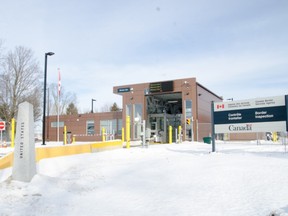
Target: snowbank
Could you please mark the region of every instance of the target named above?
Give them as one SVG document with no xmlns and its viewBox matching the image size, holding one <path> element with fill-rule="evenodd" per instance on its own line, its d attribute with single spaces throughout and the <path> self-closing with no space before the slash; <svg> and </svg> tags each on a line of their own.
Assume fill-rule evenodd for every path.
<svg viewBox="0 0 288 216">
<path fill-rule="evenodd" d="M 135 215 L 155 215 L 160 216 L 174 215 L 228 216 L 249 215 L 288 215 L 288 153 L 286 153 L 283 145 L 258 145 L 251 143 L 230 144 L 226 143 L 217 144 L 217 153 L 211 153 L 211 145 L 199 143 L 186 143 L 182 144 L 160 145 L 152 145 L 148 148 L 135 147 L 128 149 L 121 149 L 91 154 L 86 154 L 41 160 L 38 166 L 38 173 L 29 184 L 10 180 L 0 183 L 0 207 L 2 215 L 114 215 L 118 216 Z"/>
</svg>

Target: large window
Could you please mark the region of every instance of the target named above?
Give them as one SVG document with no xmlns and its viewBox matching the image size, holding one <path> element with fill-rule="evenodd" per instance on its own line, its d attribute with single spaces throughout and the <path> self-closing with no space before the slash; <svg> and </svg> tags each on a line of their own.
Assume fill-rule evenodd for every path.
<svg viewBox="0 0 288 216">
<path fill-rule="evenodd" d="M 192 101 L 190 100 L 186 100 L 185 103 L 186 103 L 185 108 L 185 115 L 186 121 L 185 119 L 186 123 L 185 122 L 186 129 L 186 140 L 190 140 L 189 139 L 193 141 L 193 124 L 192 107 Z"/>
<path fill-rule="evenodd" d="M 142 104 L 135 104 L 134 117 L 135 118 L 139 119 L 139 121 L 142 121 Z"/>
<path fill-rule="evenodd" d="M 186 102 L 186 110 L 185 115 L 186 113 L 186 118 L 192 118 L 192 102 L 193 101 L 189 100 L 184 101 Z"/>
<path fill-rule="evenodd" d="M 141 129 L 142 125 L 141 125 L 143 118 L 143 113 L 142 108 L 143 110 L 143 105 L 141 104 L 128 104 L 130 105 L 126 105 L 126 116 L 129 116 L 130 118 L 130 128 L 132 139 L 140 139 L 141 137 Z M 133 135 L 132 133 L 132 128 L 133 126 L 134 131 Z"/>
<path fill-rule="evenodd" d="M 51 127 L 54 128 L 58 127 L 58 122 L 51 122 Z M 59 127 L 64 127 L 64 122 L 62 121 L 60 122 L 59 123 Z"/>
<path fill-rule="evenodd" d="M 122 135 L 122 119 L 118 119 L 118 123 L 117 127 L 118 125 L 117 130 L 117 135 Z"/>
<path fill-rule="evenodd" d="M 86 134 L 89 135 L 94 135 L 95 133 L 95 128 L 94 130 L 95 127 L 94 120 L 88 120 L 86 123 Z"/>
<path fill-rule="evenodd" d="M 131 119 L 132 117 L 132 105 L 130 104 L 128 105 L 126 105 L 126 116 L 130 116 Z"/>
<path fill-rule="evenodd" d="M 122 119 L 114 119 L 112 120 L 101 120 L 100 123 L 100 134 L 102 134 L 102 128 L 105 128 L 106 133 L 109 134 L 116 134 L 121 135 L 122 133 Z"/>
<path fill-rule="evenodd" d="M 135 104 L 134 107 L 134 120 L 136 120 L 135 124 L 134 125 L 134 138 L 136 139 L 140 139 L 141 137 L 141 127 L 142 127 L 141 125 L 143 116 L 142 115 L 142 104 Z"/>
<path fill-rule="evenodd" d="M 132 108 L 132 104 L 128 104 L 130 105 L 126 105 L 126 116 L 129 116 L 130 118 L 130 138 L 131 140 L 132 130 L 132 123 L 133 121 L 132 110 L 133 112 Z M 126 125 L 125 127 L 125 131 L 127 131 Z"/>
</svg>

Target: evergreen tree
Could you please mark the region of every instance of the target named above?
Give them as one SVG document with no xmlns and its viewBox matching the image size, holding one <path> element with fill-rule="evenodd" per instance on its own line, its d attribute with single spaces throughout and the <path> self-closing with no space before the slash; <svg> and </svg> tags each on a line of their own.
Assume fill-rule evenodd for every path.
<svg viewBox="0 0 288 216">
<path fill-rule="evenodd" d="M 71 102 L 68 106 L 66 110 L 66 115 L 71 115 L 78 114 L 78 110 L 76 106 L 75 106 L 73 102 Z"/>
<path fill-rule="evenodd" d="M 120 109 L 115 101 L 112 106 L 111 105 L 110 110 L 111 112 L 120 111 Z"/>
</svg>

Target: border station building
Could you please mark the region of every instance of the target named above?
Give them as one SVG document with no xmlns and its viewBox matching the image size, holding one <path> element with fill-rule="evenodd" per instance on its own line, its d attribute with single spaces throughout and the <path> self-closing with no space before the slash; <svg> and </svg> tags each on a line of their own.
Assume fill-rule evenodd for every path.
<svg viewBox="0 0 288 216">
<path fill-rule="evenodd" d="M 146 131 L 146 138 L 153 142 L 162 143 L 168 143 L 168 127 L 172 125 L 172 139 L 175 143 L 176 133 L 175 129 L 179 130 L 179 126 L 181 126 L 183 140 L 198 141 L 202 141 L 203 137 L 211 136 L 211 101 L 217 102 L 222 101 L 222 97 L 217 95 L 202 85 L 196 82 L 196 78 L 187 78 L 168 81 L 135 84 L 119 86 L 114 86 L 113 91 L 114 93 L 122 96 L 122 103 L 123 107 L 122 118 L 123 125 L 125 125 L 126 115 L 130 116 L 131 128 L 131 140 L 141 140 L 141 124 L 138 123 L 145 119 Z"/>
<path fill-rule="evenodd" d="M 92 113 L 73 115 L 64 115 L 60 116 L 59 126 L 59 140 L 63 140 L 63 129 L 65 124 L 68 133 L 76 137 L 76 141 L 98 141 L 102 140 L 101 134 L 103 126 L 107 133 L 111 134 L 115 138 L 121 139 L 121 133 L 122 127 L 126 130 L 126 116 L 130 116 L 130 136 L 131 141 L 141 140 L 141 122 L 145 121 L 145 127 L 146 137 L 150 142 L 163 143 L 168 143 L 168 127 L 172 125 L 172 141 L 175 142 L 176 138 L 176 128 L 179 133 L 179 126 L 181 126 L 182 140 L 198 141 L 202 141 L 203 137 L 211 136 L 211 101 L 217 102 L 222 101 L 222 97 L 217 95 L 196 81 L 196 78 L 188 78 L 174 80 L 145 83 L 117 86 L 113 87 L 113 93 L 122 96 L 122 102 L 123 110 L 115 112 L 96 113 Z M 52 141 L 57 140 L 57 116 L 46 116 L 47 127 L 46 139 Z"/>
</svg>

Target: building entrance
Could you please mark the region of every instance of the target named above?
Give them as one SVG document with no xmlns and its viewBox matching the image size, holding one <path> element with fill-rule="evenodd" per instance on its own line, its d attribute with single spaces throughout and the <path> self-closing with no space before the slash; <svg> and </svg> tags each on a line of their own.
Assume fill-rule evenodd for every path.
<svg viewBox="0 0 288 216">
<path fill-rule="evenodd" d="M 168 143 L 168 129 L 171 125 L 173 130 L 172 133 L 172 142 L 175 142 L 176 138 L 175 134 L 175 130 L 181 125 L 182 113 L 182 93 L 168 93 L 166 94 L 155 94 L 146 96 L 147 112 L 147 128 L 146 135 L 148 139 L 152 142 L 161 143 Z"/>
</svg>

